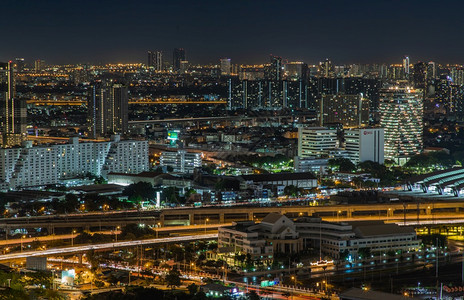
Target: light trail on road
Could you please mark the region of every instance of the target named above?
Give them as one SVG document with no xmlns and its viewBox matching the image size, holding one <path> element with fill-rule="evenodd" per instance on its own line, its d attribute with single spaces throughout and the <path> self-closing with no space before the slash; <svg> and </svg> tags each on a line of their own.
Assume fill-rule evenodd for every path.
<svg viewBox="0 0 464 300">
<path fill-rule="evenodd" d="M 107 249 L 128 247 L 140 245 L 153 244 L 173 243 L 180 242 L 186 242 L 200 240 L 206 240 L 217 239 L 218 235 L 217 233 L 213 234 L 207 234 L 188 236 L 151 239 L 131 241 L 118 242 L 99 244 L 87 245 L 70 247 L 62 248 L 55 248 L 44 250 L 15 253 L 0 255 L 0 261 L 16 259 L 21 259 L 29 257 L 38 256 L 44 256 L 83 252 L 91 250 L 100 250 Z"/>
</svg>

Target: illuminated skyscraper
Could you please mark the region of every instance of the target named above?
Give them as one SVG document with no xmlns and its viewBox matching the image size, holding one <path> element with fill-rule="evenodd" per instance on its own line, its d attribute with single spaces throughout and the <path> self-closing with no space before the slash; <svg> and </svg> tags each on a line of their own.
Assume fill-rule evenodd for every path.
<svg viewBox="0 0 464 300">
<path fill-rule="evenodd" d="M 21 143 L 25 136 L 26 132 L 26 110 L 25 101 L 17 99 L 15 93 L 15 84 L 14 65 L 11 61 L 7 63 L 0 63 L 0 130 L 2 139 L 0 143 L 3 146 L 12 146 L 21 144 Z"/>
<path fill-rule="evenodd" d="M 380 126 L 385 128 L 385 158 L 393 160 L 396 164 L 403 165 L 412 156 L 421 153 L 423 146 L 423 91 L 405 87 L 392 87 L 390 88 L 381 90 L 380 95 Z"/>
<path fill-rule="evenodd" d="M 162 59 L 163 55 L 161 51 L 148 51 L 148 67 L 153 68 L 155 71 L 160 72 L 163 70 L 163 61 Z"/>
<path fill-rule="evenodd" d="M 231 59 L 229 58 L 222 58 L 224 59 L 220 59 L 220 65 L 221 75 L 224 76 L 229 76 L 231 73 Z"/>
<path fill-rule="evenodd" d="M 403 64 L 404 74 L 407 76 L 405 77 L 409 77 L 410 69 L 410 63 L 409 56 L 405 56 L 403 59 Z"/>
<path fill-rule="evenodd" d="M 88 124 L 90 125 L 89 132 L 92 137 L 101 137 L 116 134 L 126 134 L 128 130 L 128 87 L 120 83 L 116 83 L 112 80 L 104 80 L 104 81 L 96 83 L 91 87 L 90 96 L 88 103 Z"/>
<path fill-rule="evenodd" d="M 186 61 L 186 59 L 185 50 L 182 48 L 175 48 L 173 52 L 173 71 L 179 71 L 181 67 L 181 61 Z"/>
</svg>

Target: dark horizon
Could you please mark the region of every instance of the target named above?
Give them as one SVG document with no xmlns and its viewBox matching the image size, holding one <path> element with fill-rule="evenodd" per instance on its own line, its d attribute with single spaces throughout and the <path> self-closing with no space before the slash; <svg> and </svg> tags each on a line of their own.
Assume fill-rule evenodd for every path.
<svg viewBox="0 0 464 300">
<path fill-rule="evenodd" d="M 367 63 L 401 63 L 403 55 L 409 55 L 412 63 L 419 61 L 435 61 L 439 63 L 463 63 L 462 52 L 464 42 L 461 38 L 464 27 L 464 21 L 460 15 L 464 4 L 457 1 L 449 1 L 444 5 L 437 6 L 436 2 L 428 1 L 332 1 L 309 3 L 302 1 L 212 1 L 206 0 L 201 3 L 183 0 L 168 3 L 145 0 L 130 2 L 116 0 L 65 2 L 54 0 L 46 0 L 39 2 L 28 0 L 6 0 L 3 6 L 5 13 L 0 20 L 0 26 L 5 29 L 2 35 L 4 43 L 0 50 L 0 62 L 23 56 L 29 64 L 36 59 L 44 59 L 48 64 L 101 63 L 145 63 L 147 50 L 162 50 L 166 61 L 172 61 L 172 50 L 177 47 L 185 49 L 187 58 L 191 63 L 217 63 L 221 57 L 230 57 L 233 64 L 267 63 L 269 54 L 278 55 L 290 61 L 303 61 L 309 64 L 315 64 L 328 57 L 336 64 Z"/>
</svg>

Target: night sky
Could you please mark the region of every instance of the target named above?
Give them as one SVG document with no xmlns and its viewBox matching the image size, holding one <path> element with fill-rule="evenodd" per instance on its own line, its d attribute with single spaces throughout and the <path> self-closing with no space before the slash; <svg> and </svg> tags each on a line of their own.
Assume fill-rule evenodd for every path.
<svg viewBox="0 0 464 300">
<path fill-rule="evenodd" d="M 267 62 L 269 53 L 291 60 L 301 60 L 314 64 L 328 56 L 336 63 L 351 63 L 400 62 L 403 55 L 408 54 L 413 62 L 420 60 L 432 60 L 444 63 L 464 63 L 464 3 L 460 1 L 381 1 L 377 0 L 363 1 L 323 1 L 303 0 L 299 1 L 247 0 L 186 1 L 182 0 L 130 0 L 124 1 L 88 0 L 0 0 L 0 26 L 1 30 L 0 61 L 23 57 L 29 62 L 35 59 L 45 59 L 48 63 L 107 62 L 146 62 L 146 50 L 163 50 L 166 60 L 171 61 L 173 47 L 182 47 L 186 49 L 188 60 L 193 63 L 217 62 L 220 57 L 230 57 L 233 63 L 256 63 Z"/>
</svg>

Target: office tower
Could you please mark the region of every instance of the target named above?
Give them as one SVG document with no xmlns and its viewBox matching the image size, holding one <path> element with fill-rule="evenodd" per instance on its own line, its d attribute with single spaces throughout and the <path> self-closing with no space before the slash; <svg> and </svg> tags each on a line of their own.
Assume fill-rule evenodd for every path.
<svg viewBox="0 0 464 300">
<path fill-rule="evenodd" d="M 190 153 L 183 150 L 179 150 L 176 152 L 162 152 L 160 159 L 160 166 L 167 166 L 172 167 L 174 172 L 186 173 L 191 174 L 194 172 L 195 168 L 200 168 L 202 165 L 202 153 Z"/>
<path fill-rule="evenodd" d="M 327 57 L 326 60 L 324 62 L 320 62 L 319 65 L 319 76 L 328 78 L 329 77 L 333 77 L 333 67 L 331 62 Z"/>
<path fill-rule="evenodd" d="M 402 165 L 412 156 L 421 153 L 423 146 L 423 91 L 417 90 L 407 87 L 400 87 L 396 86 L 381 90 L 380 95 L 380 126 L 385 129 L 385 158 L 392 160 L 397 164 Z"/>
<path fill-rule="evenodd" d="M 88 122 L 90 126 L 89 130 L 91 137 L 102 137 L 114 134 L 126 134 L 128 130 L 128 87 L 112 80 L 106 80 L 96 83 L 91 86 L 88 104 Z"/>
<path fill-rule="evenodd" d="M 455 66 L 457 67 L 452 67 L 450 71 L 450 76 L 452 80 L 453 83 L 457 85 L 464 85 L 464 68 L 463 68 L 459 66 Z"/>
<path fill-rule="evenodd" d="M 221 59 L 220 60 L 220 67 L 221 75 L 223 76 L 227 76 L 231 75 L 231 59 L 229 58 L 223 58 Z"/>
<path fill-rule="evenodd" d="M 437 78 L 436 66 L 435 62 L 428 62 L 427 69 L 427 81 L 433 80 Z"/>
<path fill-rule="evenodd" d="M 320 126 L 324 126 L 328 124 L 332 124 L 336 123 L 341 124 L 346 128 L 367 126 L 369 122 L 369 100 L 361 94 L 356 95 L 336 94 L 323 95 L 319 101 L 318 109 L 318 113 L 317 115 Z"/>
<path fill-rule="evenodd" d="M 44 70 L 45 68 L 45 60 L 41 60 L 39 59 L 35 61 L 35 72 L 40 72 Z"/>
<path fill-rule="evenodd" d="M 423 62 L 419 62 L 415 64 L 414 63 L 413 76 L 412 80 L 413 78 L 414 87 L 416 88 L 425 89 L 426 84 L 427 70 L 427 64 Z"/>
<path fill-rule="evenodd" d="M 182 48 L 175 48 L 173 52 L 173 71 L 180 71 L 181 65 L 181 61 L 185 61 L 186 59 L 185 50 Z"/>
<path fill-rule="evenodd" d="M 148 51 L 148 62 L 147 66 L 157 72 L 161 72 L 163 69 L 163 58 L 162 60 L 163 55 L 161 51 Z"/>
<path fill-rule="evenodd" d="M 295 80 L 293 81 L 300 80 L 306 80 L 307 78 L 308 69 L 308 65 L 302 62 L 290 62 L 286 64 L 285 65 L 285 79 L 290 80 Z"/>
<path fill-rule="evenodd" d="M 181 60 L 183 61 L 180 61 L 180 66 L 179 73 L 183 74 L 187 72 L 188 71 L 189 63 L 189 62 L 185 60 Z"/>
<path fill-rule="evenodd" d="M 410 69 L 410 63 L 409 56 L 405 56 L 403 59 L 403 68 L 404 74 L 407 76 L 405 77 L 409 77 Z"/>
<path fill-rule="evenodd" d="M 14 65 L 12 61 L 5 63 L 0 63 L 0 130 L 2 138 L 0 142 L 3 147 L 19 145 L 25 137 L 26 133 L 26 116 L 27 112 L 25 102 L 26 101 L 17 99 L 15 93 L 15 82 Z"/>
<path fill-rule="evenodd" d="M 17 73 L 21 73 L 24 69 L 25 63 L 25 59 L 23 58 L 16 58 L 15 61 L 16 71 Z"/>
<path fill-rule="evenodd" d="M 345 130 L 344 134 L 345 142 L 345 150 L 349 153 L 350 159 L 355 164 L 366 161 L 372 161 L 380 164 L 384 163 L 384 128 L 355 128 L 353 129 Z"/>
<path fill-rule="evenodd" d="M 337 135 L 337 129 L 330 129 L 322 127 L 300 127 L 298 131 L 298 157 L 311 157 L 316 156 L 327 155 L 329 151 L 334 149 L 338 146 Z"/>
<path fill-rule="evenodd" d="M 270 64 L 265 66 L 265 77 L 267 80 L 274 81 L 280 81 L 283 79 L 283 75 L 282 58 L 280 57 L 271 55 L 270 58 Z"/>
</svg>

